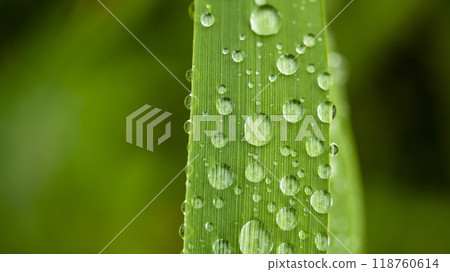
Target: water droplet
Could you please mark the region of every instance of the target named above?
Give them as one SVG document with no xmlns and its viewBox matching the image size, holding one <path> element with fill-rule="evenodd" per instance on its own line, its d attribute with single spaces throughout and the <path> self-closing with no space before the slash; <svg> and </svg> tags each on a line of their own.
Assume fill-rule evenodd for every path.
<svg viewBox="0 0 450 272">
<path fill-rule="evenodd" d="M 255 4 L 258 5 L 263 5 L 267 3 L 267 0 L 255 0 Z"/>
<path fill-rule="evenodd" d="M 319 141 L 317 138 L 313 137 L 309 137 L 305 144 L 305 148 L 307 153 L 310 157 L 316 157 L 322 154 L 324 149 L 323 142 Z"/>
<path fill-rule="evenodd" d="M 228 241 L 224 239 L 219 239 L 215 241 L 213 245 L 213 253 L 216 254 L 231 254 L 232 250 L 231 251 L 231 247 Z"/>
<path fill-rule="evenodd" d="M 269 229 L 261 222 L 255 219 L 249 221 L 242 227 L 239 238 L 239 243 L 241 252 L 245 254 L 267 254 L 271 252 L 273 247 L 273 240 L 272 235 Z"/>
<path fill-rule="evenodd" d="M 240 195 L 242 192 L 242 188 L 238 186 L 237 185 L 234 189 L 234 193 L 237 195 Z"/>
<path fill-rule="evenodd" d="M 319 233 L 315 235 L 315 237 L 314 241 L 316 246 L 319 251 L 326 251 L 328 248 L 330 243 L 330 239 L 327 234 L 321 233 Z"/>
<path fill-rule="evenodd" d="M 256 46 L 259 48 L 263 46 L 263 43 L 259 41 L 256 43 Z"/>
<path fill-rule="evenodd" d="M 265 178 L 266 174 L 266 172 L 264 168 L 260 163 L 256 162 L 248 164 L 248 165 L 245 170 L 245 176 L 247 179 L 248 180 L 252 182 L 259 182 Z"/>
<path fill-rule="evenodd" d="M 291 123 L 296 123 L 300 121 L 303 117 L 304 114 L 303 103 L 296 99 L 292 99 L 288 101 L 283 105 L 283 115 L 286 120 Z"/>
<path fill-rule="evenodd" d="M 294 253 L 294 249 L 292 245 L 288 243 L 281 243 L 277 250 L 278 255 L 279 254 L 292 254 Z"/>
<path fill-rule="evenodd" d="M 306 46 L 302 45 L 304 44 L 299 44 L 298 46 L 297 44 L 296 51 L 297 53 L 301 55 L 302 54 L 304 54 L 306 50 Z"/>
<path fill-rule="evenodd" d="M 277 9 L 270 5 L 264 5 L 260 6 L 257 6 L 253 11 L 250 18 L 251 28 L 257 35 L 265 36 L 277 34 L 281 27 L 281 16 Z"/>
<path fill-rule="evenodd" d="M 305 194 L 308 196 L 310 196 L 312 193 L 312 188 L 310 186 L 306 186 L 304 190 Z"/>
<path fill-rule="evenodd" d="M 286 195 L 291 196 L 297 194 L 300 188 L 300 185 L 296 177 L 292 175 L 287 175 L 289 176 L 286 176 L 281 179 L 280 186 L 281 191 Z"/>
<path fill-rule="evenodd" d="M 252 197 L 254 202 L 259 202 L 261 199 L 261 195 L 257 193 L 254 193 Z"/>
<path fill-rule="evenodd" d="M 249 82 L 248 85 L 249 88 L 253 88 L 254 87 L 254 83 L 253 82 Z"/>
<path fill-rule="evenodd" d="M 228 138 L 223 134 L 219 132 L 220 133 L 217 133 L 211 137 L 211 143 L 212 143 L 214 147 L 218 148 L 222 148 L 223 147 L 227 144 L 228 140 Z"/>
<path fill-rule="evenodd" d="M 277 65 L 278 69 L 282 74 L 287 75 L 291 75 L 295 73 L 298 69 L 298 65 L 297 61 L 293 55 L 289 54 L 285 54 L 285 55 L 280 56 L 277 62 Z"/>
<path fill-rule="evenodd" d="M 338 154 L 339 150 L 338 145 L 335 143 L 331 143 L 330 146 L 330 155 L 332 156 L 336 156 Z"/>
<path fill-rule="evenodd" d="M 223 54 L 226 55 L 229 53 L 229 49 L 225 48 L 223 48 L 222 51 Z"/>
<path fill-rule="evenodd" d="M 310 48 L 315 46 L 315 36 L 312 34 L 308 34 L 306 35 L 305 35 L 303 39 L 303 43 L 305 46 Z"/>
<path fill-rule="evenodd" d="M 251 75 L 252 71 L 251 69 L 247 69 L 246 71 L 247 75 Z"/>
<path fill-rule="evenodd" d="M 317 113 L 320 120 L 325 123 L 330 123 L 335 117 L 337 112 L 336 107 L 332 102 L 329 101 L 325 101 L 320 104 L 319 105 L 317 109 Z"/>
<path fill-rule="evenodd" d="M 225 94 L 227 90 L 226 86 L 222 84 L 218 86 L 217 89 L 218 93 L 221 94 Z"/>
<path fill-rule="evenodd" d="M 245 56 L 244 52 L 238 49 L 237 49 L 232 52 L 232 59 L 236 62 L 242 62 L 244 60 Z"/>
<path fill-rule="evenodd" d="M 277 213 L 276 218 L 276 222 L 279 227 L 283 230 L 291 230 L 295 228 L 297 224 L 297 217 L 295 208 L 291 207 L 284 207 Z"/>
<path fill-rule="evenodd" d="M 271 185 L 272 179 L 269 177 L 268 177 L 265 179 L 265 183 L 269 185 L 270 183 Z"/>
<path fill-rule="evenodd" d="M 192 121 L 188 120 L 184 123 L 183 129 L 184 127 L 184 131 L 188 134 L 190 133 L 191 126 L 191 122 Z"/>
<path fill-rule="evenodd" d="M 208 27 L 212 26 L 214 23 L 215 19 L 213 15 L 207 12 L 203 14 L 202 13 L 201 19 L 200 19 L 203 26 Z"/>
<path fill-rule="evenodd" d="M 297 152 L 296 151 L 292 149 L 290 153 L 291 155 L 291 157 L 296 157 L 297 156 Z"/>
<path fill-rule="evenodd" d="M 182 239 L 184 239 L 185 235 L 185 226 L 183 223 L 179 228 L 179 234 Z"/>
<path fill-rule="evenodd" d="M 296 160 L 295 159 L 292 163 L 292 166 L 295 168 L 299 166 L 299 162 Z"/>
<path fill-rule="evenodd" d="M 277 51 L 278 50 L 282 50 L 282 44 L 278 43 L 276 46 Z"/>
<path fill-rule="evenodd" d="M 193 69 L 188 69 L 185 75 L 186 80 L 189 82 L 190 82 L 192 81 Z"/>
<path fill-rule="evenodd" d="M 211 222 L 207 222 L 205 225 L 205 229 L 210 232 L 211 231 L 215 228 L 214 227 L 212 223 Z"/>
<path fill-rule="evenodd" d="M 216 108 L 219 113 L 223 115 L 229 115 L 233 110 L 233 104 L 230 98 L 226 97 L 218 99 L 218 100 L 216 104 Z"/>
<path fill-rule="evenodd" d="M 270 202 L 269 204 L 268 202 L 267 208 L 270 213 L 272 213 L 276 211 L 276 206 L 274 202 Z"/>
<path fill-rule="evenodd" d="M 193 207 L 193 208 L 198 209 L 202 208 L 203 206 L 203 202 L 202 198 L 197 196 L 192 199 L 191 203 Z"/>
<path fill-rule="evenodd" d="M 272 74 L 270 75 L 269 76 L 269 81 L 271 82 L 275 82 L 277 78 L 277 75 Z"/>
<path fill-rule="evenodd" d="M 302 230 L 300 230 L 298 234 L 300 240 L 303 241 L 307 239 L 308 235 L 308 233 L 306 231 Z"/>
<path fill-rule="evenodd" d="M 219 190 L 225 189 L 232 185 L 234 177 L 234 173 L 232 171 L 230 166 L 226 164 L 222 163 L 218 164 L 216 164 L 212 167 L 210 169 L 208 173 L 208 179 L 210 184 L 215 188 Z"/>
<path fill-rule="evenodd" d="M 315 71 L 315 65 L 313 64 L 309 64 L 307 67 L 307 72 L 310 73 L 314 73 Z"/>
<path fill-rule="evenodd" d="M 284 146 L 280 148 L 280 151 L 283 156 L 288 156 L 290 154 L 290 150 L 289 146 Z"/>
<path fill-rule="evenodd" d="M 319 75 L 317 79 L 318 80 L 318 84 L 321 89 L 327 91 L 330 89 L 333 84 L 333 80 L 332 76 L 328 73 L 323 73 Z"/>
<path fill-rule="evenodd" d="M 182 203 L 181 208 L 181 210 L 183 214 L 186 214 L 188 211 L 189 213 L 190 207 L 186 200 Z"/>
<path fill-rule="evenodd" d="M 297 175 L 299 178 L 303 178 L 305 175 L 304 169 L 300 169 L 297 171 Z"/>
<path fill-rule="evenodd" d="M 319 166 L 318 170 L 318 174 L 321 179 L 329 179 L 331 177 L 332 169 L 330 165 L 326 164 L 323 164 Z"/>
<path fill-rule="evenodd" d="M 245 130 L 245 138 L 248 143 L 255 146 L 262 146 L 270 142 L 274 135 L 274 126 L 272 122 L 269 117 L 264 114 L 254 114 L 247 117 L 245 121 L 244 132 Z"/>
<path fill-rule="evenodd" d="M 328 192 L 323 190 L 321 190 L 314 192 L 314 193 L 311 197 L 311 204 L 314 209 L 315 210 L 319 213 L 324 214 L 328 213 L 330 211 L 332 204 L 333 201 L 331 196 Z"/>
<path fill-rule="evenodd" d="M 224 200 L 220 197 L 215 197 L 213 200 L 213 205 L 218 209 L 222 208 L 224 205 Z"/>
<path fill-rule="evenodd" d="M 185 107 L 189 110 L 191 109 L 192 100 L 192 96 L 191 95 L 187 95 L 185 98 L 184 103 Z"/>
<path fill-rule="evenodd" d="M 244 34 L 241 34 L 239 37 L 240 40 L 243 41 L 247 38 L 246 37 Z"/>
<path fill-rule="evenodd" d="M 193 1 L 189 6 L 188 11 L 189 17 L 193 20 L 194 20 L 195 10 L 195 1 Z"/>
</svg>

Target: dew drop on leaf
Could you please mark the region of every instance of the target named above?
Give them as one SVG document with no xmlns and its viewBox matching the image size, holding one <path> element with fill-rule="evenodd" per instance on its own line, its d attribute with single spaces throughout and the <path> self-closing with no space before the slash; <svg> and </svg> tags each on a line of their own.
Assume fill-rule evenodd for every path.
<svg viewBox="0 0 450 272">
<path fill-rule="evenodd" d="M 286 195 L 291 196 L 297 194 L 300 189 L 300 185 L 299 182 L 296 177 L 292 175 L 287 175 L 289 176 L 286 176 L 281 179 L 280 186 L 281 191 Z"/>
<path fill-rule="evenodd" d="M 318 174 L 321 179 L 329 179 L 331 177 L 332 169 L 330 165 L 326 164 L 323 164 L 319 166 L 318 170 Z"/>
<path fill-rule="evenodd" d="M 218 164 L 216 164 L 210 168 L 210 169 L 208 173 L 208 179 L 210 184 L 215 188 L 219 190 L 222 190 L 227 188 L 232 185 L 234 177 L 234 173 L 232 171 L 230 166 L 226 164 L 222 163 Z"/>
<path fill-rule="evenodd" d="M 268 116 L 264 114 L 254 114 L 247 117 L 245 121 L 244 132 L 245 130 L 245 138 L 248 143 L 255 146 L 262 146 L 268 144 L 274 135 L 274 126 L 272 122 Z"/>
<path fill-rule="evenodd" d="M 215 241 L 213 245 L 213 253 L 216 254 L 231 254 L 232 250 L 231 251 L 231 247 L 228 241 L 224 239 L 219 239 Z"/>
<path fill-rule="evenodd" d="M 273 247 L 273 240 L 272 235 L 269 229 L 261 222 L 255 219 L 249 221 L 242 227 L 239 238 L 239 244 L 241 252 L 245 254 L 267 254 L 271 252 Z"/>
<path fill-rule="evenodd" d="M 277 249 L 277 253 L 280 254 L 293 254 L 294 252 L 294 247 L 289 243 L 281 243 Z"/>
<path fill-rule="evenodd" d="M 318 84 L 321 89 L 327 91 L 330 89 L 333 84 L 333 80 L 332 76 L 328 73 L 323 73 L 319 75 L 317 79 Z"/>
<path fill-rule="evenodd" d="M 243 61 L 245 57 L 245 56 L 244 52 L 238 49 L 237 49 L 232 52 L 232 58 L 235 62 L 239 62 L 238 63 Z"/>
<path fill-rule="evenodd" d="M 311 197 L 311 205 L 314 209 L 316 211 L 319 213 L 324 214 L 328 213 L 330 211 L 332 204 L 333 201 L 331 196 L 329 192 L 322 190 L 321 190 L 314 192 L 314 193 Z"/>
<path fill-rule="evenodd" d="M 211 27 L 214 23 L 215 19 L 213 15 L 211 13 L 205 12 L 207 13 L 202 14 L 200 19 L 203 26 L 206 27 Z"/>
<path fill-rule="evenodd" d="M 305 143 L 305 147 L 307 154 L 311 157 L 316 157 L 322 154 L 324 149 L 323 142 L 319 141 L 317 138 L 313 137 L 309 137 L 307 141 Z"/>
<path fill-rule="evenodd" d="M 276 222 L 279 227 L 283 230 L 290 230 L 296 227 L 297 225 L 297 213 L 294 207 L 284 207 L 277 213 L 276 218 Z"/>
<path fill-rule="evenodd" d="M 266 171 L 264 168 L 261 164 L 257 162 L 249 163 L 245 170 L 245 178 L 251 182 L 259 182 L 265 178 L 266 176 Z"/>
<path fill-rule="evenodd" d="M 211 137 L 211 142 L 214 147 L 218 148 L 222 148 L 227 144 L 228 140 L 228 139 L 224 134 L 219 132 L 220 133 L 217 133 Z"/>
<path fill-rule="evenodd" d="M 218 112 L 222 115 L 229 115 L 233 110 L 233 103 L 230 98 L 226 97 L 218 99 L 218 100 L 216 104 L 216 108 Z"/>
<path fill-rule="evenodd" d="M 284 118 L 289 122 L 292 123 L 296 123 L 300 121 L 303 117 L 304 113 L 303 103 L 300 101 L 296 99 L 291 99 L 284 104 L 282 109 Z"/>
<path fill-rule="evenodd" d="M 298 63 L 295 57 L 296 56 L 294 56 L 290 54 L 286 54 L 281 56 L 280 56 L 277 62 L 277 67 L 280 72 L 281 73 L 285 75 L 291 75 L 295 73 L 298 69 Z"/>
<path fill-rule="evenodd" d="M 278 33 L 281 27 L 281 16 L 277 9 L 270 5 L 263 5 L 261 6 L 257 6 L 253 11 L 250 18 L 251 29 L 258 35 L 265 36 L 273 35 Z"/>
<path fill-rule="evenodd" d="M 316 247 L 319 251 L 326 251 L 328 248 L 330 243 L 330 239 L 329 239 L 328 235 L 327 235 L 323 233 L 319 233 L 315 235 L 315 239 L 314 240 Z"/>
<path fill-rule="evenodd" d="M 328 101 L 325 101 L 320 104 L 319 105 L 317 109 L 317 113 L 320 120 L 325 123 L 329 123 L 335 118 L 337 111 L 336 107 L 332 102 Z"/>
</svg>

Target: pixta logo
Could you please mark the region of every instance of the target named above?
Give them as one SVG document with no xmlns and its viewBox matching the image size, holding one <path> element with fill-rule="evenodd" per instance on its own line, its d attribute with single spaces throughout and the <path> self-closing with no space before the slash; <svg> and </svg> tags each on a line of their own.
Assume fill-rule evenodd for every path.
<svg viewBox="0 0 450 272">
<path fill-rule="evenodd" d="M 133 144 L 133 140 L 135 137 L 135 144 L 139 147 L 144 148 L 144 140 L 146 137 L 146 149 L 153 152 L 154 148 L 154 138 L 155 140 L 154 130 L 157 126 L 165 121 L 173 113 L 166 112 L 160 113 L 162 109 L 156 108 L 151 109 L 151 106 L 146 104 L 126 117 L 126 141 L 131 144 Z M 168 139 L 171 135 L 171 122 L 165 122 L 165 130 L 164 134 L 157 139 L 157 145 L 161 144 Z"/>
</svg>

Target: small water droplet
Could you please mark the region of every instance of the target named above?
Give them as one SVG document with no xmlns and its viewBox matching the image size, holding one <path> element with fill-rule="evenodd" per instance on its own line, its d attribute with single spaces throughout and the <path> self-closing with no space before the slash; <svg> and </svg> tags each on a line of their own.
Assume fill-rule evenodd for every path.
<svg viewBox="0 0 450 272">
<path fill-rule="evenodd" d="M 202 198 L 197 196 L 192 199 L 191 203 L 193 207 L 193 208 L 198 209 L 202 208 L 203 206 L 203 200 Z"/>
<path fill-rule="evenodd" d="M 332 206 L 333 201 L 331 196 L 328 192 L 323 190 L 319 190 L 319 191 L 314 192 L 312 196 L 311 197 L 311 205 L 318 213 L 325 214 L 329 212 Z"/>
<path fill-rule="evenodd" d="M 239 62 L 238 63 L 243 61 L 245 57 L 245 56 L 244 52 L 238 49 L 237 49 L 232 52 L 232 58 L 235 62 Z"/>
<path fill-rule="evenodd" d="M 186 72 L 185 77 L 188 82 L 191 82 L 192 81 L 193 69 L 191 68 L 190 70 L 189 68 Z"/>
<path fill-rule="evenodd" d="M 254 83 L 253 82 L 249 82 L 248 85 L 249 88 L 253 88 L 254 87 Z"/>
<path fill-rule="evenodd" d="M 323 73 L 319 75 L 317 79 L 318 80 L 318 84 L 321 89 L 327 91 L 330 89 L 333 84 L 333 80 L 332 76 L 328 73 Z"/>
<path fill-rule="evenodd" d="M 313 73 L 317 70 L 315 70 L 315 65 L 313 64 L 309 64 L 307 67 L 307 72 L 309 73 Z"/>
<path fill-rule="evenodd" d="M 299 178 L 303 178 L 305 175 L 304 169 L 300 169 L 297 171 L 297 175 Z"/>
<path fill-rule="evenodd" d="M 314 241 L 316 246 L 319 251 L 326 251 L 328 248 L 330 243 L 330 239 L 327 234 L 323 233 L 319 233 L 315 235 L 315 237 Z"/>
<path fill-rule="evenodd" d="M 222 84 L 218 86 L 217 89 L 218 93 L 221 94 L 225 94 L 227 90 L 226 86 Z"/>
<path fill-rule="evenodd" d="M 276 46 L 277 51 L 278 50 L 282 50 L 283 46 L 282 48 L 282 44 L 278 43 Z"/>
<path fill-rule="evenodd" d="M 245 121 L 244 132 L 245 130 L 245 138 L 248 143 L 255 146 L 261 146 L 265 145 L 270 142 L 274 135 L 274 126 L 272 122 L 268 116 L 264 114 L 254 114 L 247 117 Z"/>
<path fill-rule="evenodd" d="M 234 193 L 237 195 L 240 195 L 242 192 L 242 188 L 238 186 L 237 185 L 234 189 Z"/>
<path fill-rule="evenodd" d="M 291 230 L 295 228 L 297 224 L 297 213 L 294 207 L 284 207 L 277 213 L 276 218 L 276 222 L 279 227 L 283 230 Z"/>
<path fill-rule="evenodd" d="M 304 44 L 299 44 L 298 46 L 297 44 L 296 51 L 297 53 L 301 55 L 305 53 L 306 49 L 306 46 L 302 45 Z"/>
<path fill-rule="evenodd" d="M 225 48 L 223 48 L 222 51 L 223 54 L 226 55 L 229 53 L 229 49 Z"/>
<path fill-rule="evenodd" d="M 225 97 L 218 99 L 218 100 L 216 104 L 216 108 L 219 113 L 223 115 L 229 115 L 233 110 L 233 104 L 230 98 L 226 97 Z"/>
<path fill-rule="evenodd" d="M 239 36 L 239 38 L 242 42 L 243 41 L 246 39 L 246 35 L 242 34 Z"/>
<path fill-rule="evenodd" d="M 291 75 L 295 73 L 298 69 L 298 65 L 297 61 L 293 55 L 289 54 L 285 54 L 285 55 L 280 56 L 277 62 L 277 65 L 278 69 L 282 74 L 287 75 Z"/>
<path fill-rule="evenodd" d="M 188 211 L 189 213 L 190 207 L 186 200 L 182 203 L 181 208 L 181 210 L 183 214 L 186 214 Z"/>
<path fill-rule="evenodd" d="M 215 19 L 213 15 L 211 13 L 205 12 L 207 13 L 202 14 L 201 19 L 200 19 L 203 26 L 207 27 L 211 27 L 214 23 Z"/>
<path fill-rule="evenodd" d="M 265 178 L 266 174 L 266 172 L 264 168 L 260 163 L 256 162 L 248 164 L 248 165 L 245 170 L 245 176 L 247 179 L 248 180 L 252 182 L 259 182 Z"/>
<path fill-rule="evenodd" d="M 234 174 L 229 165 L 222 163 L 218 164 L 216 164 L 212 167 L 210 169 L 208 173 L 208 179 L 210 184 L 215 188 L 219 190 L 225 189 L 232 185 L 234 177 Z"/>
<path fill-rule="evenodd" d="M 299 182 L 296 177 L 292 175 L 287 175 L 289 176 L 286 176 L 281 179 L 280 186 L 281 191 L 286 195 L 291 196 L 297 194 L 300 188 L 300 186 Z"/>
<path fill-rule="evenodd" d="M 267 3 L 267 0 L 255 0 L 255 4 L 258 5 L 263 5 Z"/>
<path fill-rule="evenodd" d="M 296 160 L 295 159 L 292 163 L 292 166 L 295 168 L 299 166 L 299 162 Z"/>
<path fill-rule="evenodd" d="M 259 41 L 256 43 L 256 46 L 259 48 L 263 46 L 263 43 Z"/>
<path fill-rule="evenodd" d="M 211 231 L 215 228 L 214 227 L 212 223 L 211 222 L 207 222 L 205 225 L 205 229 L 210 232 Z"/>
<path fill-rule="evenodd" d="M 182 239 L 184 239 L 185 235 L 185 226 L 183 223 L 179 228 L 179 234 Z"/>
<path fill-rule="evenodd" d="M 191 95 L 187 95 L 185 98 L 184 103 L 185 107 L 189 110 L 191 109 L 192 100 L 192 96 Z"/>
<path fill-rule="evenodd" d="M 302 230 L 300 230 L 298 234 L 300 240 L 303 241 L 307 239 L 308 235 L 308 233 L 306 231 Z"/>
<path fill-rule="evenodd" d="M 254 193 L 252 197 L 254 202 L 259 202 L 261 199 L 261 195 L 257 193 Z"/>
<path fill-rule="evenodd" d="M 332 156 L 336 156 L 338 154 L 339 150 L 338 145 L 335 143 L 331 143 L 330 146 L 330 155 Z"/>
<path fill-rule="evenodd" d="M 267 254 L 271 252 L 273 247 L 273 240 L 272 235 L 269 229 L 261 222 L 255 219 L 249 221 L 242 227 L 239 238 L 239 243 L 241 252 L 245 254 Z"/>
<path fill-rule="evenodd" d="M 261 6 L 257 6 L 253 11 L 250 18 L 251 29 L 258 35 L 264 36 L 273 35 L 278 33 L 281 27 L 281 16 L 277 9 L 270 5 L 263 5 Z"/>
<path fill-rule="evenodd" d="M 191 125 L 191 121 L 189 120 L 187 120 L 184 124 L 183 129 L 184 127 L 184 131 L 188 134 L 190 134 Z"/>
<path fill-rule="evenodd" d="M 284 146 L 280 148 L 280 151 L 283 156 L 288 156 L 290 154 L 290 150 L 289 146 Z"/>
<path fill-rule="evenodd" d="M 307 196 L 310 196 L 312 193 L 313 192 L 311 187 L 310 186 L 306 186 L 304 190 L 304 191 Z"/>
<path fill-rule="evenodd" d="M 303 39 L 303 43 L 305 46 L 310 48 L 314 47 L 316 43 L 315 42 L 315 36 L 312 34 L 308 34 L 306 35 L 305 35 Z"/>
<path fill-rule="evenodd" d="M 305 148 L 307 153 L 310 157 L 316 157 L 322 154 L 324 149 L 323 142 L 319 141 L 317 138 L 313 137 L 309 137 L 305 144 Z"/>
<path fill-rule="evenodd" d="M 332 169 L 330 165 L 326 164 L 323 164 L 319 166 L 318 170 L 318 174 L 321 179 L 329 179 L 331 177 Z"/>
<path fill-rule="evenodd" d="M 269 75 L 269 81 L 271 82 L 275 82 L 277 78 L 277 76 L 273 74 Z"/>
<path fill-rule="evenodd" d="M 247 69 L 246 71 L 247 75 L 251 75 L 252 71 L 251 69 Z"/>
<path fill-rule="evenodd" d="M 290 153 L 291 157 L 296 157 L 297 156 L 297 152 L 296 151 L 292 149 Z"/>
<path fill-rule="evenodd" d="M 228 241 L 224 239 L 219 239 L 215 241 L 213 245 L 213 253 L 216 254 L 231 254 L 232 250 L 231 251 L 231 247 Z"/>
<path fill-rule="evenodd" d="M 337 111 L 336 107 L 332 102 L 328 101 L 325 101 L 320 104 L 319 105 L 317 109 L 317 113 L 320 120 L 325 123 L 329 123 L 335 118 Z"/>
<path fill-rule="evenodd" d="M 270 213 L 272 213 L 276 211 L 276 206 L 274 202 L 270 202 L 269 204 L 268 202 L 267 208 Z"/>
<path fill-rule="evenodd" d="M 296 99 L 292 99 L 288 101 L 283 105 L 283 115 L 286 120 L 291 123 L 296 123 L 300 121 L 303 117 L 304 113 L 303 103 Z"/>
<path fill-rule="evenodd" d="M 220 197 L 215 197 L 213 200 L 213 205 L 218 209 L 222 208 L 224 205 L 224 200 Z"/>
<path fill-rule="evenodd" d="M 281 243 L 277 250 L 278 255 L 279 254 L 293 254 L 294 252 L 294 248 L 291 244 L 287 243 Z"/>
<path fill-rule="evenodd" d="M 223 147 L 227 144 L 228 140 L 228 138 L 223 134 L 219 132 L 220 133 L 217 133 L 211 137 L 211 143 L 212 143 L 214 147 L 218 148 L 222 148 Z"/>
</svg>

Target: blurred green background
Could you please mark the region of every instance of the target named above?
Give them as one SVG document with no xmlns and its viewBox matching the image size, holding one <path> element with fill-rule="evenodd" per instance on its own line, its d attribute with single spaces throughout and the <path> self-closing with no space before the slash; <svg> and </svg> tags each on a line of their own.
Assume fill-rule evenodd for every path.
<svg viewBox="0 0 450 272">
<path fill-rule="evenodd" d="M 0 0 L 0 253 L 97 253 L 185 166 L 187 137 L 181 126 L 189 115 L 183 104 L 187 92 L 131 37 L 97 1 Z M 340 52 L 347 58 L 350 71 L 348 87 L 353 116 L 352 121 L 360 159 L 365 192 L 368 253 L 450 253 L 450 236 L 448 231 L 450 219 L 450 85 L 448 65 L 450 61 L 450 4 L 444 0 L 356 0 L 330 27 Z M 112 12 L 146 44 L 175 75 L 182 79 L 191 62 L 192 42 L 192 22 L 187 13 L 190 0 L 170 2 L 166 0 L 104 0 Z M 184 198 L 184 178 L 182 174 L 104 253 L 179 253 L 183 245 L 177 231 L 183 220 L 180 206 Z M 125 142 L 125 117 L 146 103 L 172 113 L 172 137 L 152 153 Z M 326 0 L 328 19 L 333 18 L 349 1 Z"/>
</svg>

